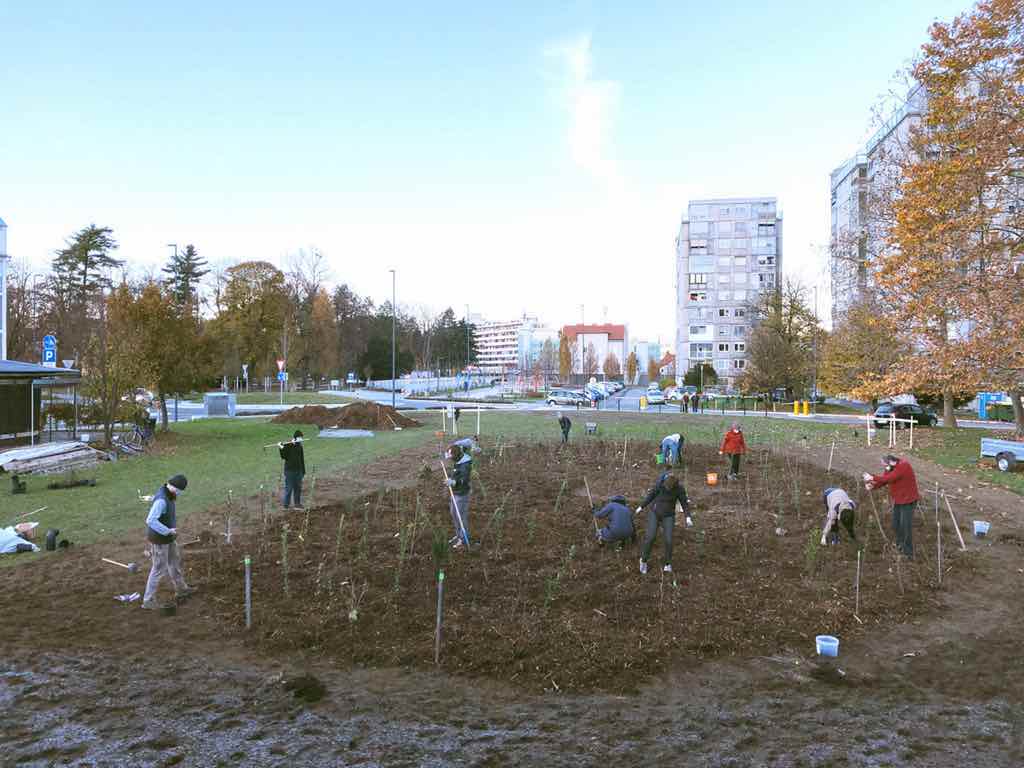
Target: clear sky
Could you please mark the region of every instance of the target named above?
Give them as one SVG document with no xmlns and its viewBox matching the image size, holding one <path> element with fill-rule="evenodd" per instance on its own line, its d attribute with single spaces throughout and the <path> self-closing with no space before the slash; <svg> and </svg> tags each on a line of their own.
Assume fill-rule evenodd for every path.
<svg viewBox="0 0 1024 768">
<path fill-rule="evenodd" d="M 194 243 L 211 262 L 262 258 L 284 266 L 287 253 L 316 246 L 329 258 L 331 277 L 379 300 L 390 298 L 390 268 L 397 268 L 399 303 L 509 318 L 526 311 L 556 325 L 587 320 L 630 323 L 631 337 L 674 339 L 674 237 L 689 198 L 775 195 L 784 209 L 784 272 L 822 287 L 829 230 L 829 172 L 854 152 L 872 128 L 872 110 L 925 39 L 929 23 L 967 10 L 967 0 L 662 2 L 493 3 L 203 2 L 0 2 L 0 215 L 9 225 L 9 253 L 42 268 L 69 233 L 92 222 L 114 228 L 124 258 L 140 269 L 156 268 L 170 255 L 166 243 Z"/>
</svg>

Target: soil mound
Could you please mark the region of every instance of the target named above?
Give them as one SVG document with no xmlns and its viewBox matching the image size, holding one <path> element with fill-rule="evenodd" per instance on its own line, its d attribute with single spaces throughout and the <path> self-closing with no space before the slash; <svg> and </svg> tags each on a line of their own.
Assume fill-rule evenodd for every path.
<svg viewBox="0 0 1024 768">
<path fill-rule="evenodd" d="M 390 406 L 361 402 L 342 407 L 327 407 L 319 405 L 311 405 L 292 408 L 279 414 L 271 420 L 275 424 L 312 424 L 322 428 L 392 429 L 396 427 L 409 428 L 422 426 L 420 423 L 401 414 Z"/>
</svg>

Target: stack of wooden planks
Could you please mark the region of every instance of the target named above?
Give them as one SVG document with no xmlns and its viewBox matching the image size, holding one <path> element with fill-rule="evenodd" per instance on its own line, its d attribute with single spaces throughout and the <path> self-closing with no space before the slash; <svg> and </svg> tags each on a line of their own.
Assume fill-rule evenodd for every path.
<svg viewBox="0 0 1024 768">
<path fill-rule="evenodd" d="M 96 466 L 100 461 L 108 458 L 106 454 L 94 449 L 83 443 L 67 441 L 16 449 L 0 452 L 0 471 L 18 475 L 60 473 L 91 468 Z"/>
</svg>

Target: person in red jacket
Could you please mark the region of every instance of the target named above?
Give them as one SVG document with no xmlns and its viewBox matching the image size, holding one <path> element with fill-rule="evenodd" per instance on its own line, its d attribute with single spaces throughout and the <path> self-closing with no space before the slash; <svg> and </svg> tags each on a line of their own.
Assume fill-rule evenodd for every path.
<svg viewBox="0 0 1024 768">
<path fill-rule="evenodd" d="M 733 480 L 737 478 L 740 467 L 740 456 L 747 451 L 743 434 L 737 422 L 733 422 L 731 427 L 724 437 L 719 451 L 719 455 L 725 454 L 729 456 L 731 461 L 730 468 L 729 479 Z"/>
<path fill-rule="evenodd" d="M 909 462 L 889 453 L 883 459 L 884 472 L 880 475 L 864 474 L 865 487 L 869 492 L 875 488 L 887 485 L 893 507 L 892 512 L 893 528 L 898 550 L 907 557 L 913 557 L 912 530 L 913 514 L 920 497 L 914 472 Z"/>
</svg>

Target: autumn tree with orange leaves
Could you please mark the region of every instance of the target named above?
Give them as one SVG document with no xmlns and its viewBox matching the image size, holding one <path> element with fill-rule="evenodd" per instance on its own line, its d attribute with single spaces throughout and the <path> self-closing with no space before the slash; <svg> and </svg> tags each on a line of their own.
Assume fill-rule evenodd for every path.
<svg viewBox="0 0 1024 768">
<path fill-rule="evenodd" d="M 927 107 L 911 140 L 910 152 L 902 163 L 900 193 L 892 202 L 893 224 L 886 247 L 873 265 L 880 304 L 900 331 L 909 335 L 914 351 L 891 365 L 883 377 L 862 383 L 861 394 L 891 391 L 927 391 L 943 395 L 944 424 L 954 426 L 953 404 L 955 392 L 964 388 L 1010 391 L 1018 430 L 1024 436 L 1024 284 L 1024 93 L 1024 0 L 984 0 L 950 24 L 935 23 L 912 73 L 928 94 Z"/>
</svg>

